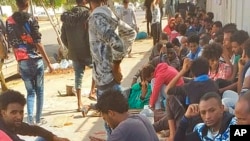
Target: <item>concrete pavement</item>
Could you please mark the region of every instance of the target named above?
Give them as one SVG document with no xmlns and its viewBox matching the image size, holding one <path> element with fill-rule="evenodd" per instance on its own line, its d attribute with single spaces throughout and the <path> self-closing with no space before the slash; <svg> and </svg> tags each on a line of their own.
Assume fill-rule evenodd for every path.
<svg viewBox="0 0 250 141">
<path fill-rule="evenodd" d="M 45 90 L 43 115 L 41 116 L 48 122 L 42 126 L 59 136 L 68 138 L 72 141 L 89 141 L 89 135 L 96 133 L 103 133 L 105 130 L 103 125 L 104 123 L 103 119 L 99 117 L 87 117 L 83 118 L 81 113 L 76 111 L 77 105 L 77 100 L 75 96 L 60 96 L 58 92 L 59 91 L 62 93 L 66 93 L 66 85 L 74 85 L 74 74 L 72 70 L 66 70 L 56 74 L 46 74 L 45 79 Z M 131 85 L 132 79 L 134 75 L 141 66 L 147 63 L 153 43 L 152 38 L 147 39 L 138 40 L 134 43 L 132 51 L 132 58 L 126 58 L 122 61 L 121 66 L 122 72 L 123 74 L 122 87 L 128 87 Z M 89 104 L 94 102 L 87 98 L 91 86 L 91 82 L 92 76 L 91 69 L 86 69 L 83 80 L 82 88 L 83 88 L 82 92 L 83 100 L 84 104 Z M 10 88 L 20 91 L 24 94 L 27 94 L 22 80 L 18 79 L 19 80 L 14 80 L 7 83 Z M 141 22 L 143 23 L 139 23 L 140 31 L 146 31 L 146 22 Z M 31 141 L 35 138 L 29 137 L 21 137 L 28 141 Z M 163 28 L 167 22 L 166 17 L 163 21 Z"/>
</svg>

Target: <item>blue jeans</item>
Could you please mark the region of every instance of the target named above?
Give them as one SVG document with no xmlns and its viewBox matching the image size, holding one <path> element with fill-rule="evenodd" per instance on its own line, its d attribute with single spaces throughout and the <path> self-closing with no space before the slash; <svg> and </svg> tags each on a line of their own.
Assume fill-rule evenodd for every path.
<svg viewBox="0 0 250 141">
<path fill-rule="evenodd" d="M 82 80 L 85 69 L 85 63 L 84 63 L 77 61 L 73 61 L 73 66 L 75 74 L 75 89 L 81 89 L 82 85 Z"/>
<path fill-rule="evenodd" d="M 165 93 L 166 85 L 165 84 L 161 84 L 163 85 L 161 86 L 158 98 L 155 104 L 156 105 L 154 105 L 156 110 L 165 108 L 166 107 L 166 103 L 167 95 Z M 154 87 L 155 80 L 154 77 L 151 81 L 151 87 L 152 91 L 154 91 L 153 87 Z M 162 107 L 163 106 L 165 107 Z"/>
<path fill-rule="evenodd" d="M 111 87 L 112 88 L 109 87 L 105 89 L 100 90 L 100 89 L 97 88 L 97 93 L 96 91 L 97 97 L 97 102 L 98 100 L 103 93 L 108 90 L 112 89 L 116 90 L 120 90 L 121 92 L 121 88 L 120 84 L 116 84 Z M 112 130 L 108 125 L 105 121 L 105 123 L 104 126 L 106 130 L 108 136 L 111 134 Z"/>
<path fill-rule="evenodd" d="M 35 94 L 36 96 L 36 118 L 35 116 L 36 123 L 40 123 L 42 112 L 44 96 L 44 64 L 42 59 L 31 59 L 27 60 L 24 60 L 19 62 L 18 64 L 20 73 L 25 85 L 27 93 L 27 105 L 28 119 L 28 123 L 32 124 L 34 123 L 33 118 L 33 113 Z"/>
<path fill-rule="evenodd" d="M 231 90 L 228 90 L 224 92 L 222 96 L 222 103 L 224 106 L 224 107 L 228 108 L 228 109 L 231 114 L 235 114 L 234 113 L 235 106 L 239 98 L 238 92 L 237 94 L 236 92 Z"/>
<path fill-rule="evenodd" d="M 45 141 L 47 140 L 41 137 L 38 137 L 34 140 L 37 141 Z"/>
</svg>

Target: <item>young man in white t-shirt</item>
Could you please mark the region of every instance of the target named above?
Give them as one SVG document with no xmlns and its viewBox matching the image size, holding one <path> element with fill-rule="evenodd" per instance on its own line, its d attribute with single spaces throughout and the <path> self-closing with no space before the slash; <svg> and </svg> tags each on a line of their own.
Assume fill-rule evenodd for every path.
<svg viewBox="0 0 250 141">
<path fill-rule="evenodd" d="M 129 6 L 129 0 L 123 0 L 123 6 L 118 14 L 119 14 L 119 18 L 129 25 L 135 30 L 138 32 L 137 22 L 136 21 L 135 12 L 132 8 L 132 7 Z M 131 58 L 132 45 L 130 45 L 127 50 L 128 54 L 128 57 Z"/>
</svg>

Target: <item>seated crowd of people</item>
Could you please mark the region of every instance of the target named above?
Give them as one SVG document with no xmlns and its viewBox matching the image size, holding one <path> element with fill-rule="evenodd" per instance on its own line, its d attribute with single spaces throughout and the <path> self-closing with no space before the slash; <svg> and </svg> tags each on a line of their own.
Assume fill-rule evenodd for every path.
<svg viewBox="0 0 250 141">
<path fill-rule="evenodd" d="M 243 30 L 237 29 L 237 25 L 233 23 L 224 24 L 220 21 L 213 21 L 214 16 L 212 12 L 207 12 L 201 11 L 199 14 L 187 15 L 184 20 L 178 12 L 175 17 L 169 18 L 168 24 L 163 28 L 161 40 L 154 45 L 149 60 L 136 74 L 133 78 L 130 95 L 128 98 L 130 109 L 142 109 L 146 104 L 155 112 L 155 120 L 153 126 L 156 132 L 164 130 L 169 130 L 168 141 L 193 140 L 229 140 L 229 135 L 230 125 L 239 124 L 250 124 L 250 66 L 250 40 L 248 32 Z M 156 115 L 161 112 L 161 117 Z"/>
</svg>

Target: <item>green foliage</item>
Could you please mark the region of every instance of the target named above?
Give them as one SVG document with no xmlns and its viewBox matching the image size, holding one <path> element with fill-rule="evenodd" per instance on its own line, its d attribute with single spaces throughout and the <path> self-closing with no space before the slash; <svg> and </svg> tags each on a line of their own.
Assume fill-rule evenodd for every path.
<svg viewBox="0 0 250 141">
<path fill-rule="evenodd" d="M 16 3 L 15 0 L 0 0 L 0 5 L 10 5 L 11 6 L 13 11 L 16 11 L 17 9 Z"/>
</svg>

